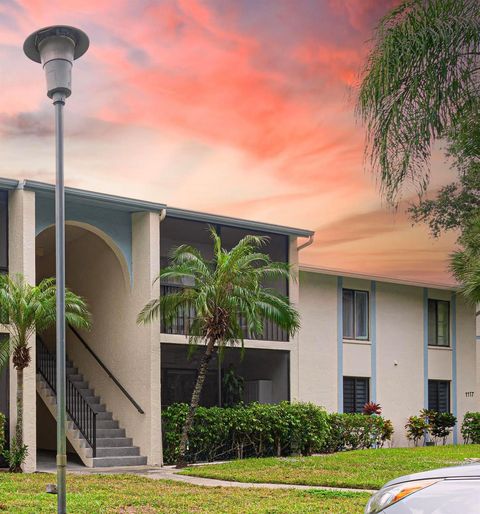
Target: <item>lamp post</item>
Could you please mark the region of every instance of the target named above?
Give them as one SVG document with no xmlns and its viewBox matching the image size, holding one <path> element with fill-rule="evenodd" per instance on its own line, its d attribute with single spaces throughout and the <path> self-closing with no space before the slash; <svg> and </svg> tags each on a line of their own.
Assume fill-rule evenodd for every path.
<svg viewBox="0 0 480 514">
<path fill-rule="evenodd" d="M 56 243 L 56 380 L 57 410 L 57 513 L 66 514 L 66 439 L 65 432 L 66 412 L 65 395 L 66 379 L 65 317 L 65 206 L 63 158 L 63 109 L 66 98 L 71 95 L 71 71 L 74 60 L 82 56 L 88 50 L 89 40 L 84 31 L 68 26 L 51 26 L 39 30 L 30 35 L 25 41 L 23 49 L 27 57 L 34 61 L 42 64 L 46 75 L 48 97 L 52 99 L 55 109 L 56 166 L 55 213 Z"/>
</svg>

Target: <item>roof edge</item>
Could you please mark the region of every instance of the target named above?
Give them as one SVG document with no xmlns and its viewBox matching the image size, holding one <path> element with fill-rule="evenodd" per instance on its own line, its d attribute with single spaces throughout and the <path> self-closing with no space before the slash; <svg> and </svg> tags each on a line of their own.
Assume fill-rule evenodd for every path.
<svg viewBox="0 0 480 514">
<path fill-rule="evenodd" d="M 19 185 L 19 181 L 14 179 L 0 178 L 0 189 L 4 189 L 9 190 L 17 189 Z"/>
<path fill-rule="evenodd" d="M 311 265 L 300 265 L 299 267 L 300 271 L 315 273 L 333 276 L 340 276 L 350 278 L 355 278 L 363 280 L 373 280 L 379 282 L 389 283 L 417 287 L 455 291 L 457 291 L 461 288 L 457 285 L 453 285 L 430 282 L 423 282 L 411 280 L 399 279 L 392 277 L 377 275 L 371 275 L 366 273 L 352 272 L 336 269 L 318 267 Z"/>
<path fill-rule="evenodd" d="M 313 235 L 314 231 L 300 229 L 296 228 L 250 220 L 241 219 L 232 217 L 212 214 L 171 207 L 167 207 L 167 216 L 215 224 L 224 224 L 230 226 L 241 228 L 249 228 L 263 232 L 268 232 L 283 235 L 289 235 L 301 237 L 309 237 Z"/>
<path fill-rule="evenodd" d="M 65 187 L 65 194 L 71 196 L 105 204 L 115 205 L 117 207 L 135 210 L 160 211 L 167 208 L 165 204 L 139 200 L 120 196 L 96 192 L 69 187 Z M 47 183 L 31 180 L 25 180 L 23 183 L 23 189 L 41 193 L 49 193 L 53 194 L 55 191 L 55 186 Z"/>
</svg>

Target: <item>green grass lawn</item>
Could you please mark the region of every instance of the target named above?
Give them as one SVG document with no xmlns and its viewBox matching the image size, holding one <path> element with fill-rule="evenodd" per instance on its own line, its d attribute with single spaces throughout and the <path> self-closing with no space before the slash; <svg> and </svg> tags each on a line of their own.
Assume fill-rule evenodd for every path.
<svg viewBox="0 0 480 514">
<path fill-rule="evenodd" d="M 465 445 L 463 446 L 444 446 L 353 451 L 327 455 L 299 458 L 292 457 L 283 458 L 246 459 L 225 463 L 187 468 L 183 473 L 196 476 L 234 481 L 263 483 L 265 482 L 374 489 L 379 488 L 386 482 L 398 476 L 462 463 L 465 458 L 480 457 L 480 445 Z"/>
<path fill-rule="evenodd" d="M 368 494 L 352 492 L 276 490 L 269 489 L 209 488 L 174 482 L 161 481 L 129 475 L 69 475 L 67 486 L 68 494 L 67 507 L 68 513 L 97 514 L 117 513 L 121 514 L 182 513 L 310 513 L 361 513 L 368 499 Z M 56 496 L 45 493 L 45 485 L 56 480 L 54 475 L 41 474 L 17 475 L 0 473 L 0 512 L 29 514 L 56 513 Z"/>
</svg>

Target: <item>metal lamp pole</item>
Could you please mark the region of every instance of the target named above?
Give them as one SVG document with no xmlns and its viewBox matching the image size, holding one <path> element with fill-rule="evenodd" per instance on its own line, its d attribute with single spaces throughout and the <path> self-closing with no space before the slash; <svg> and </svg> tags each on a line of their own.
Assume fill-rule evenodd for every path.
<svg viewBox="0 0 480 514">
<path fill-rule="evenodd" d="M 65 201 L 64 186 L 63 109 L 66 98 L 71 95 L 71 72 L 73 61 L 85 53 L 89 45 L 89 39 L 83 31 L 69 26 L 51 26 L 39 30 L 29 36 L 24 43 L 24 53 L 32 60 L 42 64 L 46 74 L 48 97 L 52 99 L 55 109 L 56 165 L 55 214 L 56 240 L 56 368 L 57 422 L 57 513 L 66 514 L 66 437 L 65 433 L 66 413 L 66 359 L 65 336 Z"/>
</svg>

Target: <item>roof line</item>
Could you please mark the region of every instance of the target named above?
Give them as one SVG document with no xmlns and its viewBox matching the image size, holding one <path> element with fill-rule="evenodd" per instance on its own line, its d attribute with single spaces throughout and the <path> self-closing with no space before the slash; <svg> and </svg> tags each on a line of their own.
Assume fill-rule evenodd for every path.
<svg viewBox="0 0 480 514">
<path fill-rule="evenodd" d="M 215 224 L 223 224 L 240 228 L 249 228 L 263 232 L 277 233 L 283 235 L 290 235 L 302 237 L 308 237 L 314 234 L 313 231 L 267 223 L 235 218 L 227 216 L 217 215 L 171 207 L 167 207 L 167 216 L 191 220 L 196 221 L 200 221 Z"/>
<path fill-rule="evenodd" d="M 101 193 L 69 187 L 65 187 L 65 191 L 66 195 L 80 198 L 96 202 L 113 204 L 118 207 L 131 209 L 135 209 L 151 211 L 158 211 L 166 209 L 166 205 L 158 203 L 140 200 L 108 194 Z M 24 189 L 42 193 L 55 193 L 55 185 L 32 180 L 26 180 L 22 182 Z"/>
<path fill-rule="evenodd" d="M 166 209 L 167 216 L 215 224 L 225 224 L 233 227 L 244 228 L 265 232 L 302 237 L 309 237 L 313 235 L 314 231 L 301 229 L 274 224 L 223 216 L 177 208 L 169 207 L 165 204 L 145 201 L 70 187 L 66 187 L 65 190 L 66 195 L 79 198 L 104 205 L 109 204 L 121 209 L 152 211 L 156 212 Z M 40 193 L 54 194 L 55 190 L 55 185 L 43 182 L 32 180 L 26 180 L 20 181 L 0 178 L 0 187 L 7 189 L 21 188 Z"/>
<path fill-rule="evenodd" d="M 407 285 L 417 287 L 421 287 L 454 291 L 459 290 L 459 286 L 446 284 L 423 282 L 411 280 L 398 279 L 393 277 L 378 275 L 370 275 L 365 273 L 355 272 L 351 272 L 337 269 L 316 267 L 312 265 L 300 265 L 299 267 L 300 271 L 329 275 L 340 276 L 351 278 L 356 278 L 366 280 L 374 280 L 380 282 L 390 283 L 402 285 Z"/>
<path fill-rule="evenodd" d="M 5 189 L 10 190 L 18 188 L 19 184 L 19 181 L 14 179 L 0 178 L 0 189 Z"/>
</svg>

